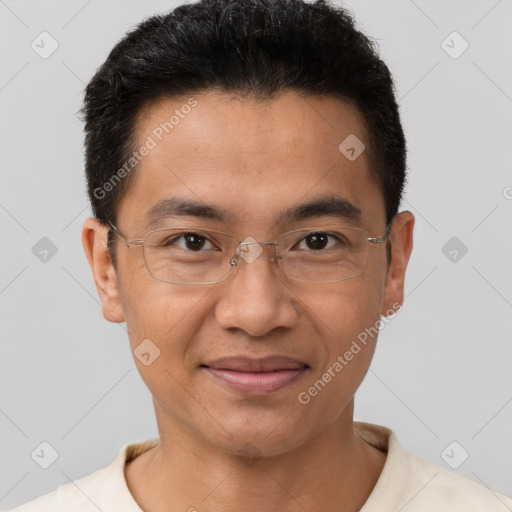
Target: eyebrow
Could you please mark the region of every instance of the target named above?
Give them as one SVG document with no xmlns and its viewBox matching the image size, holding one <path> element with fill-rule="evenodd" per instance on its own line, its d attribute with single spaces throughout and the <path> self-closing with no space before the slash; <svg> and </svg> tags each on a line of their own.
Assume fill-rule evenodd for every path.
<svg viewBox="0 0 512 512">
<path fill-rule="evenodd" d="M 343 197 L 330 196 L 313 200 L 309 202 L 301 203 L 278 213 L 277 224 L 283 224 L 321 217 L 332 217 L 356 223 L 362 221 L 362 210 Z M 217 205 L 208 204 L 174 196 L 165 199 L 154 205 L 146 214 L 144 218 L 146 228 L 168 217 L 192 217 L 213 220 L 227 223 L 232 221 L 234 216 L 232 212 Z"/>
</svg>

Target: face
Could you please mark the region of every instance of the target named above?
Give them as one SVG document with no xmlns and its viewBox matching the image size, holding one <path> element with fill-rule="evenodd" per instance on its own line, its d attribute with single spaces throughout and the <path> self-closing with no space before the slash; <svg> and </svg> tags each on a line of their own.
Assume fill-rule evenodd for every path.
<svg viewBox="0 0 512 512">
<path fill-rule="evenodd" d="M 118 274 L 114 272 L 106 248 L 106 229 L 92 218 L 84 224 L 83 241 L 101 299 L 105 317 L 112 322 L 126 321 L 132 352 L 148 347 L 150 365 L 133 358 L 153 397 L 159 427 L 187 434 L 191 438 L 230 453 L 251 450 L 270 456 L 294 449 L 320 435 L 337 422 L 352 422 L 353 397 L 367 371 L 375 349 L 376 335 L 358 342 L 364 330 L 378 324 L 380 317 L 402 304 L 405 270 L 412 247 L 413 215 L 404 211 L 394 218 L 391 231 L 392 263 L 388 270 L 384 244 L 369 244 L 366 269 L 354 279 L 327 283 L 310 283 L 288 279 L 272 256 L 272 246 L 265 246 L 260 256 L 250 263 L 243 259 L 226 281 L 205 285 L 170 284 L 153 279 L 145 266 L 142 248 L 117 239 Z M 163 99 L 146 107 L 136 120 L 139 148 L 151 138 L 156 144 L 138 164 L 137 173 L 118 210 L 117 228 L 129 239 L 140 239 L 150 230 L 173 226 L 200 227 L 230 233 L 242 241 L 249 236 L 258 241 L 273 241 L 284 232 L 335 222 L 345 226 L 363 228 L 371 238 L 381 236 L 386 228 L 385 207 L 381 191 L 370 172 L 366 153 L 350 160 L 338 147 L 352 133 L 365 144 L 366 138 L 360 113 L 348 103 L 332 97 L 302 97 L 290 91 L 264 103 L 233 97 L 223 92 L 205 92 L 194 96 L 194 108 L 183 108 L 189 99 Z M 209 205 L 225 212 L 222 219 L 184 215 L 161 218 L 149 226 L 145 217 L 150 208 L 171 197 Z M 348 201 L 361 212 L 359 220 L 319 213 L 302 219 L 282 218 L 282 213 L 303 204 L 328 198 Z M 167 133 L 161 127 L 177 109 L 180 113 Z M 267 364 L 262 359 L 280 357 Z M 254 373 L 267 370 L 259 379 Z"/>
</svg>

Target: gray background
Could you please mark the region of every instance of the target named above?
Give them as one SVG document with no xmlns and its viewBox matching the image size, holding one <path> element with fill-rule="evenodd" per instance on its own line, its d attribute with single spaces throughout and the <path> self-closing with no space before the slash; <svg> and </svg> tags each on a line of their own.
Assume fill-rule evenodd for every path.
<svg viewBox="0 0 512 512">
<path fill-rule="evenodd" d="M 409 150 L 410 181 L 403 207 L 416 214 L 415 243 L 406 279 L 406 300 L 402 311 L 382 330 L 373 364 L 357 396 L 356 419 L 392 427 L 403 447 L 447 467 L 460 464 L 466 450 L 470 455 L 456 471 L 512 497 L 512 376 L 511 367 L 512 247 L 510 240 L 512 212 L 511 134 L 512 118 L 511 32 L 512 4 L 511 0 L 448 1 L 359 1 L 347 2 L 363 30 L 376 39 L 395 78 Z M 0 1 L 1 67 L 0 75 L 1 155 L 0 213 L 1 241 L 0 310 L 1 314 L 0 423 L 0 511 L 8 509 L 111 463 L 123 444 L 157 436 L 150 395 L 139 376 L 130 353 L 125 325 L 105 322 L 80 240 L 82 221 L 90 215 L 83 176 L 82 126 L 75 114 L 80 107 L 83 87 L 123 33 L 146 16 L 173 8 L 170 1 Z M 60 454 L 55 463 L 45 470 L 33 461 L 30 454 L 45 440 Z M 30 45 L 45 30 L 58 42 L 58 49 L 45 60 Z M 47 243 L 45 236 L 58 248 L 55 255 L 49 252 L 44 263 L 36 254 Z M 455 30 L 470 46 L 458 57 L 464 41 L 455 35 L 442 42 Z"/>
</svg>

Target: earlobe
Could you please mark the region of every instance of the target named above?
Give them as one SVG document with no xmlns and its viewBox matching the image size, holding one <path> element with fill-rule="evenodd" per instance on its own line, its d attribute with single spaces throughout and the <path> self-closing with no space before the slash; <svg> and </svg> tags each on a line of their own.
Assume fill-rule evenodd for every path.
<svg viewBox="0 0 512 512">
<path fill-rule="evenodd" d="M 413 244 L 413 231 L 415 220 L 414 215 L 409 211 L 403 211 L 396 215 L 393 221 L 391 232 L 391 248 L 392 252 L 391 263 L 387 273 L 384 297 L 381 314 L 386 316 L 397 309 L 397 304 L 403 305 L 404 299 L 404 286 L 406 270 L 412 250 Z"/>
<path fill-rule="evenodd" d="M 107 246 L 107 238 L 108 228 L 95 218 L 91 217 L 85 220 L 82 230 L 82 244 L 93 275 L 96 288 L 102 304 L 102 311 L 106 320 L 115 323 L 119 323 L 125 321 L 125 317 L 119 295 L 119 290 L 118 279 L 109 254 Z"/>
</svg>

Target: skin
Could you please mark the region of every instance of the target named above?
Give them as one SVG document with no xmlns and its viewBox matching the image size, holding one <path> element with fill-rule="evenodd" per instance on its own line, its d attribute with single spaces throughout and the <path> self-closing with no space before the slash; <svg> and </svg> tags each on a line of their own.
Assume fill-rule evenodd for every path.
<svg viewBox="0 0 512 512">
<path fill-rule="evenodd" d="M 107 229 L 92 217 L 84 221 L 82 239 L 107 321 L 126 322 L 132 351 L 147 337 L 159 348 L 160 356 L 148 367 L 134 357 L 137 368 L 152 394 L 161 443 L 126 465 L 125 474 L 128 487 L 142 509 L 154 512 L 173 510 L 248 511 L 358 510 L 365 503 L 381 473 L 387 455 L 358 438 L 353 427 L 354 396 L 369 367 L 378 337 L 371 338 L 358 355 L 305 406 L 297 400 L 349 347 L 358 334 L 403 301 L 405 271 L 412 250 L 414 215 L 406 210 L 395 217 L 391 228 L 392 264 L 387 268 L 385 244 L 371 245 L 365 272 L 353 279 L 332 283 L 305 283 L 287 279 L 265 251 L 253 264 L 243 262 L 226 281 L 211 285 L 178 285 L 153 280 L 144 264 L 141 247 L 129 246 L 117 237 L 118 274 L 114 270 L 106 247 Z M 235 215 L 228 225 L 210 220 L 186 219 L 189 223 L 234 234 L 239 239 L 274 240 L 283 232 L 319 224 L 322 218 L 281 226 L 274 220 L 281 209 L 330 194 L 348 199 L 363 211 L 363 228 L 373 237 L 381 236 L 386 226 L 384 199 L 370 170 L 366 153 L 350 162 L 337 148 L 350 133 L 365 141 L 363 118 L 347 101 L 327 96 L 302 97 L 289 91 L 263 103 L 213 90 L 194 95 L 199 104 L 140 162 L 135 180 L 120 204 L 117 226 L 129 239 L 144 238 L 142 216 L 160 200 L 171 194 L 220 205 Z M 210 360 L 233 355 L 253 356 L 282 355 L 300 359 L 310 368 L 291 384 L 265 396 L 247 396 L 229 389 L 198 366 Z M 166 98 L 148 105 L 139 113 L 136 127 L 140 143 L 188 99 Z"/>
</svg>

